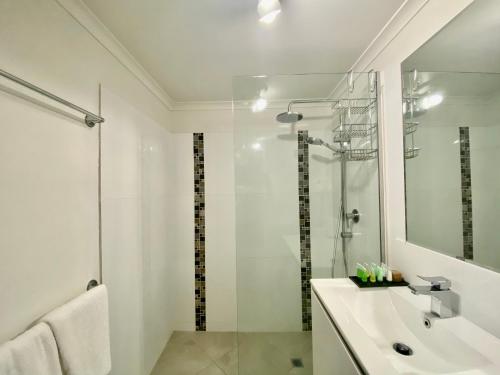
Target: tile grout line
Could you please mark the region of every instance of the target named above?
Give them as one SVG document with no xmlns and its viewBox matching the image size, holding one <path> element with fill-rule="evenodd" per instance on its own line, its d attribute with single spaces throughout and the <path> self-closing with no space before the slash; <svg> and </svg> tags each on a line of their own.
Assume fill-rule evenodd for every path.
<svg viewBox="0 0 500 375">
<path fill-rule="evenodd" d="M 215 358 L 211 356 L 207 350 L 201 345 L 197 342 L 196 338 L 194 339 L 193 339 L 195 346 L 201 351 L 210 359 L 211 363 L 197 372 L 197 374 L 213 365 L 215 365 L 220 371 L 226 375 L 228 375 L 226 371 L 222 368 L 221 368 L 217 362 L 218 359 Z M 238 347 L 236 345 L 235 348 L 232 348 L 223 354 L 219 359 L 236 348 Z"/>
<path fill-rule="evenodd" d="M 205 183 L 204 160 L 204 133 L 193 133 L 193 148 L 194 170 L 194 237 L 195 241 L 194 245 L 195 259 L 195 315 L 196 331 L 206 331 L 206 286 L 205 277 L 206 273 L 205 264 Z"/>
</svg>

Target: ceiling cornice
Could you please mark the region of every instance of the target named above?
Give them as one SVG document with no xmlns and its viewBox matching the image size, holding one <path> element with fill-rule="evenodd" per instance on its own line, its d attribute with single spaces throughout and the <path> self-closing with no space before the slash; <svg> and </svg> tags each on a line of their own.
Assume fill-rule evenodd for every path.
<svg viewBox="0 0 500 375">
<path fill-rule="evenodd" d="M 406 0 L 394 14 L 372 41 L 358 59 L 352 66 L 352 70 L 357 71 L 364 71 L 369 69 L 371 63 L 375 60 L 406 26 L 427 4 L 431 0 Z"/>
<path fill-rule="evenodd" d="M 80 0 L 54 0 L 64 9 L 83 27 L 113 56 L 151 92 L 155 96 L 171 111 L 176 105 L 175 101 L 168 94 L 148 72 L 120 42 L 114 35 L 84 3 Z"/>
<path fill-rule="evenodd" d="M 174 111 L 197 111 L 195 110 L 204 111 L 229 110 L 232 110 L 233 105 L 232 101 L 192 101 L 188 102 L 175 102 L 175 103 L 172 109 Z"/>
<path fill-rule="evenodd" d="M 153 94 L 171 111 L 200 111 L 233 110 L 233 105 L 231 101 L 204 101 L 176 102 L 170 96 L 100 20 L 81 0 L 55 0 L 105 48 L 126 68 Z M 406 0 L 368 46 L 351 68 L 355 71 L 365 71 L 370 64 L 429 1 L 430 0 Z"/>
</svg>

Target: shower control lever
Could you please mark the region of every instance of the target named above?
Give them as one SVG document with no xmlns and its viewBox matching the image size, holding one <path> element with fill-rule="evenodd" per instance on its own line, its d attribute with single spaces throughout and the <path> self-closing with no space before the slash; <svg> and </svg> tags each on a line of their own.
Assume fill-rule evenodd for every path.
<svg viewBox="0 0 500 375">
<path fill-rule="evenodd" d="M 354 223 L 358 223 L 360 219 L 360 214 L 358 210 L 356 209 L 352 209 L 354 210 L 350 213 L 347 213 L 346 216 L 348 220 L 352 220 Z"/>
<path fill-rule="evenodd" d="M 352 238 L 353 236 L 352 232 L 341 232 L 341 238 Z"/>
</svg>

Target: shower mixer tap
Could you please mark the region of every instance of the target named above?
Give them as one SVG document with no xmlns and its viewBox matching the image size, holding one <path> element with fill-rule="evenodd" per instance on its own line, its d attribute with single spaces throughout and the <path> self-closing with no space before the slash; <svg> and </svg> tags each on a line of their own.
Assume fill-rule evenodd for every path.
<svg viewBox="0 0 500 375">
<path fill-rule="evenodd" d="M 358 210 L 357 209 L 353 209 L 351 213 L 347 213 L 346 216 L 346 217 L 348 220 L 352 220 L 353 223 L 358 223 L 360 219 L 360 214 Z"/>
<path fill-rule="evenodd" d="M 360 215 L 358 210 L 353 208 L 352 212 L 345 213 L 345 219 L 347 226 L 347 230 L 341 232 L 341 237 L 344 238 L 351 238 L 353 237 L 352 228 L 352 224 L 354 223 L 358 223 L 360 219 Z"/>
</svg>

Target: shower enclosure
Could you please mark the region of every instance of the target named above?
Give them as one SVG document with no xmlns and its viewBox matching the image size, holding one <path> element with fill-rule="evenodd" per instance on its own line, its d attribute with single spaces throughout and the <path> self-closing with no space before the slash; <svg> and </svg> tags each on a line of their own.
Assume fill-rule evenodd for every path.
<svg viewBox="0 0 500 375">
<path fill-rule="evenodd" d="M 312 374 L 310 278 L 344 277 L 353 273 L 357 262 L 381 262 L 378 160 L 377 95 L 377 78 L 375 72 L 361 73 L 317 74 L 244 77 L 233 78 L 236 206 L 237 293 L 238 303 L 238 360 L 239 374 Z"/>
</svg>

